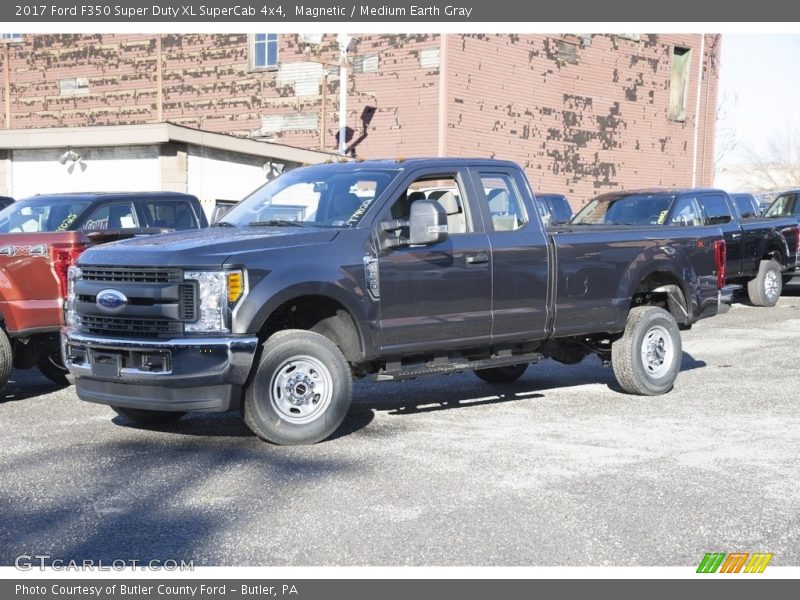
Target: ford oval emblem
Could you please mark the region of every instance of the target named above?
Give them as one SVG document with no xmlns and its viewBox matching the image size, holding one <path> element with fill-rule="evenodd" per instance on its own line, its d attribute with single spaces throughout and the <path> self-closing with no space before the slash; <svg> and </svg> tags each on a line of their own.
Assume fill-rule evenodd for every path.
<svg viewBox="0 0 800 600">
<path fill-rule="evenodd" d="M 113 289 L 106 289 L 99 292 L 96 296 L 96 303 L 100 309 L 109 312 L 117 312 L 126 306 L 128 301 L 127 297 L 122 293 Z"/>
</svg>

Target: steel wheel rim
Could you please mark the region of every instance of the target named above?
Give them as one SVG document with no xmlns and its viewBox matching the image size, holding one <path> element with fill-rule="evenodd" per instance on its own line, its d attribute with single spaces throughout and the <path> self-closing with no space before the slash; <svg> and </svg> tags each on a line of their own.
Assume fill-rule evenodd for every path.
<svg viewBox="0 0 800 600">
<path fill-rule="evenodd" d="M 642 363 L 645 370 L 648 375 L 654 378 L 659 378 L 665 375 L 670 369 L 674 359 L 675 348 L 671 337 L 667 329 L 659 325 L 655 325 L 646 332 L 643 338 L 640 351 Z"/>
<path fill-rule="evenodd" d="M 329 369 L 319 360 L 307 355 L 298 355 L 285 360 L 274 372 L 270 381 L 269 390 L 270 403 L 282 420 L 298 425 L 312 422 L 324 414 L 331 401 L 333 389 L 332 376 Z"/>
<path fill-rule="evenodd" d="M 766 273 L 764 280 L 764 291 L 767 298 L 771 301 L 777 298 L 779 294 L 779 287 L 778 274 L 773 270 L 771 270 Z"/>
</svg>

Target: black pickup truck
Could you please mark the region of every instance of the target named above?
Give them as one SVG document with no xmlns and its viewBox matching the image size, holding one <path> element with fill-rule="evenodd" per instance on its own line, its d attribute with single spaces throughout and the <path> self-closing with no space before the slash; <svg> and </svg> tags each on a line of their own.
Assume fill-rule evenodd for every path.
<svg viewBox="0 0 800 600">
<path fill-rule="evenodd" d="M 797 218 L 743 218 L 739 207 L 725 191 L 713 189 L 686 189 L 672 190 L 655 189 L 606 193 L 594 198 L 570 222 L 575 225 L 617 224 L 704 227 L 711 225 L 720 227 L 725 237 L 727 253 L 726 283 L 746 286 L 750 301 L 757 306 L 774 306 L 780 297 L 782 289 L 782 280 L 795 270 L 800 259 L 800 233 Z"/>
<path fill-rule="evenodd" d="M 611 364 L 621 387 L 630 394 L 655 395 L 670 391 L 682 364 L 680 329 L 725 310 L 731 297 L 723 287 L 725 245 L 719 228 L 599 227 L 574 231 L 545 232 L 523 171 L 513 163 L 493 160 L 416 159 L 325 164 L 295 169 L 271 181 L 238 204 L 210 229 L 110 244 L 88 250 L 69 274 L 68 325 L 62 335 L 64 359 L 75 377 L 79 398 L 112 406 L 119 413 L 138 422 L 175 419 L 188 411 L 218 411 L 240 408 L 249 427 L 264 440 L 285 444 L 312 443 L 328 438 L 342 422 L 350 404 L 353 376 L 392 380 L 473 370 L 484 381 L 500 384 L 516 381 L 529 365 L 545 357 L 572 364 L 592 353 Z"/>
<path fill-rule="evenodd" d="M 769 219 L 776 219 L 782 221 L 789 219 L 800 228 L 800 190 L 791 190 L 780 193 L 763 213 L 763 217 Z M 787 269 L 783 275 L 783 283 L 787 284 L 792 278 L 800 273 L 800 260 L 798 260 L 793 268 Z"/>
</svg>

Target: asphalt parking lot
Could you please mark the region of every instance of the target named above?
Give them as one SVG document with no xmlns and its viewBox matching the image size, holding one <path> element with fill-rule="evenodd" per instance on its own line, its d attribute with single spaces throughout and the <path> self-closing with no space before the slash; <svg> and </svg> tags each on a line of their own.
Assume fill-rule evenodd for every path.
<svg viewBox="0 0 800 600">
<path fill-rule="evenodd" d="M 191 559 L 199 565 L 697 565 L 706 551 L 774 552 L 773 565 L 800 565 L 800 414 L 798 410 L 798 343 L 800 339 L 800 284 L 787 287 L 777 309 L 756 308 L 739 303 L 726 315 L 702 322 L 684 336 L 684 367 L 671 394 L 650 399 L 619 393 L 611 370 L 592 357 L 576 367 L 546 361 L 530 367 L 523 379 L 513 386 L 493 387 L 468 374 L 391 384 L 358 383 L 351 415 L 333 439 L 310 447 L 275 447 L 260 442 L 234 414 L 192 415 L 168 427 L 134 428 L 108 408 L 79 402 L 72 388 L 57 389 L 35 371 L 16 371 L 0 399 L 0 564 L 11 565 L 18 554 L 46 554 L 62 559 L 140 560 Z"/>
</svg>

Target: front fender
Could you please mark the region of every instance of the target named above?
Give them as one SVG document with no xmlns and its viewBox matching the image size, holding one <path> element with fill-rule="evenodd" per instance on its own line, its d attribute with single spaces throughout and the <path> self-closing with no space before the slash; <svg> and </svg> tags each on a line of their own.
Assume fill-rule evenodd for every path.
<svg viewBox="0 0 800 600">
<path fill-rule="evenodd" d="M 283 269 L 269 273 L 252 286 L 244 302 L 234 313 L 233 332 L 240 334 L 258 334 L 272 313 L 280 306 L 286 302 L 302 296 L 321 296 L 334 300 L 343 306 L 352 317 L 358 331 L 362 349 L 375 348 L 373 324 L 377 322 L 378 304 L 371 299 L 364 286 L 363 264 L 348 268 L 327 268 L 321 265 L 315 265 L 299 270 Z"/>
</svg>

